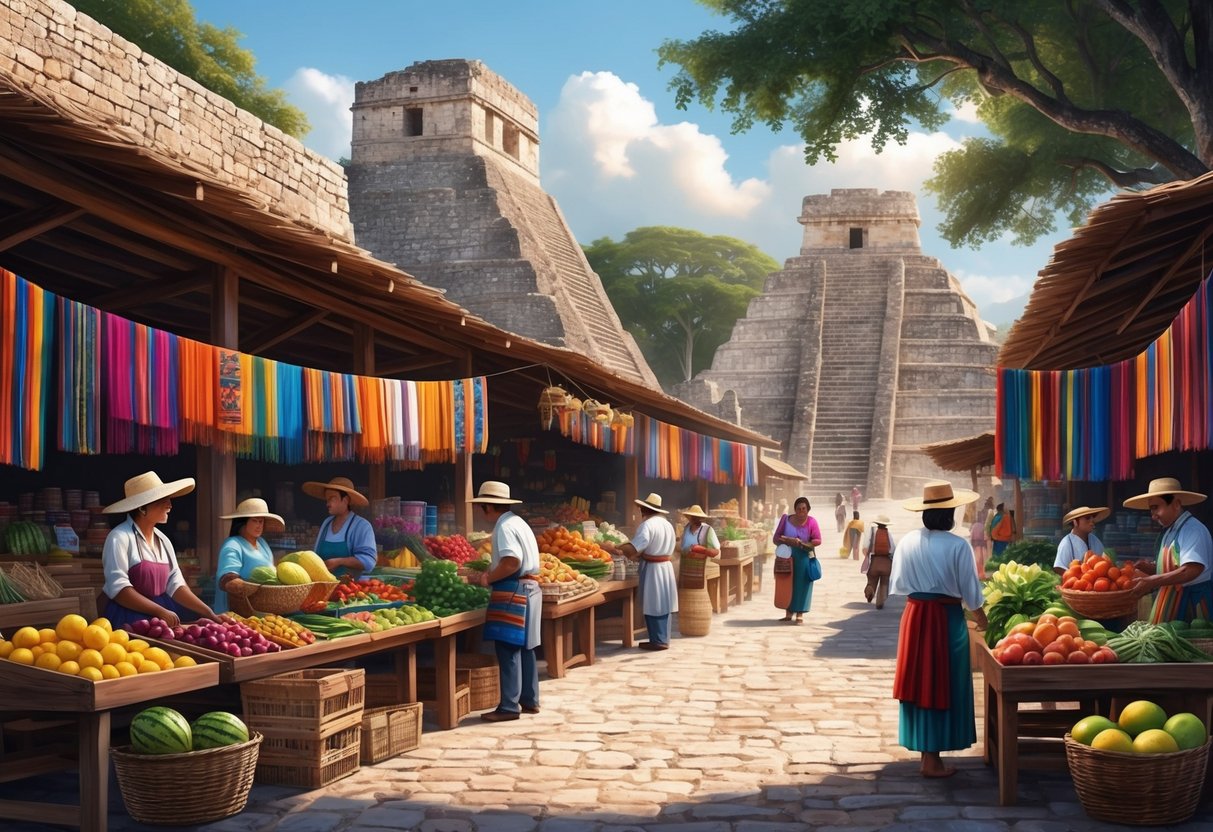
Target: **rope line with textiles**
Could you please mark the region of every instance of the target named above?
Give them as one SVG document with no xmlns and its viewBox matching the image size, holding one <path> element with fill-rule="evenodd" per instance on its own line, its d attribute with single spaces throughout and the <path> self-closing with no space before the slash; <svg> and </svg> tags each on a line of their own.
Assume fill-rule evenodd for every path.
<svg viewBox="0 0 1213 832">
<path fill-rule="evenodd" d="M 636 431 L 642 436 L 638 443 L 643 450 L 643 472 L 646 477 L 683 481 L 705 480 L 712 483 L 753 486 L 757 484 L 758 451 L 755 446 L 716 438 L 671 425 L 641 414 L 636 416 Z"/>
<path fill-rule="evenodd" d="M 56 296 L 6 270 L 0 269 L 0 462 L 39 471 L 44 463 L 45 441 L 45 418 L 52 367 L 52 346 L 54 341 Z"/>
<path fill-rule="evenodd" d="M 178 365 L 177 336 L 103 312 L 105 396 L 109 406 L 106 434 L 108 452 L 176 455 L 179 446 Z"/>
<path fill-rule="evenodd" d="M 995 463 L 998 475 L 1038 481 L 1062 479 L 1099 481 L 1133 479 L 1135 460 L 1172 450 L 1197 450 L 1213 447 L 1213 349 L 1208 326 L 1213 319 L 1213 290 L 1207 276 L 1167 330 L 1137 356 L 1111 365 L 1062 371 L 1037 371 L 1002 368 L 998 370 Z"/>
<path fill-rule="evenodd" d="M 101 312 L 95 308 L 61 298 L 57 308 L 59 356 L 58 371 L 58 405 L 60 416 L 57 448 L 62 451 L 83 454 L 99 454 L 101 449 L 100 402 L 100 344 Z"/>
</svg>

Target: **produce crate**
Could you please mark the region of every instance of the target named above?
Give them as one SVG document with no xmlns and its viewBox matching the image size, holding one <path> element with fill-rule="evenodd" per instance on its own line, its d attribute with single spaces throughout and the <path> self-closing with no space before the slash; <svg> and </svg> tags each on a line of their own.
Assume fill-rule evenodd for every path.
<svg viewBox="0 0 1213 832">
<path fill-rule="evenodd" d="M 471 674 L 469 670 L 463 669 L 456 669 L 455 711 L 456 721 L 460 720 L 471 713 Z M 418 698 L 429 704 L 434 705 L 436 701 L 436 689 L 435 672 L 433 668 L 420 668 L 418 672 L 417 691 Z M 492 707 L 497 706 L 495 701 Z"/>
<path fill-rule="evenodd" d="M 422 703 L 412 703 L 379 708 L 364 712 L 362 722 L 360 762 L 368 765 L 377 763 L 415 749 L 419 746 L 422 729 Z"/>
<path fill-rule="evenodd" d="M 282 674 L 259 680 L 241 683 L 241 692 L 245 721 L 250 728 L 260 731 L 270 738 L 319 739 L 333 734 L 333 726 L 352 714 L 362 714 L 365 698 L 365 671 L 361 669 L 317 668 Z M 262 756 L 268 752 L 263 746 Z"/>
<path fill-rule="evenodd" d="M 747 539 L 731 541 L 722 541 L 720 546 L 721 552 L 720 556 L 722 560 L 737 560 L 746 557 L 757 555 L 757 545 L 755 541 L 747 538 Z"/>
<path fill-rule="evenodd" d="M 312 763 L 259 763 L 256 769 L 255 781 L 260 783 L 306 789 L 317 789 L 332 783 L 357 771 L 360 767 L 359 757 L 360 756 L 360 740 L 337 754 L 332 755 L 329 762 L 319 765 Z"/>
<path fill-rule="evenodd" d="M 471 711 L 478 711 L 496 708 L 500 701 L 500 679 L 498 663 L 494 656 L 476 653 L 458 654 L 456 662 L 457 670 L 467 670 L 469 674 L 469 706 Z"/>
<path fill-rule="evenodd" d="M 396 675 L 388 673 L 366 674 L 365 707 L 368 711 L 372 709 L 406 704 L 403 697 L 399 692 L 399 683 Z"/>
</svg>

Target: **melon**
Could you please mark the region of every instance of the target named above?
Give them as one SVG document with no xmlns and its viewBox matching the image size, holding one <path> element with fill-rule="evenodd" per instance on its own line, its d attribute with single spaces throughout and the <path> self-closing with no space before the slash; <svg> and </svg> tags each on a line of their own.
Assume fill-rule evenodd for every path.
<svg viewBox="0 0 1213 832">
<path fill-rule="evenodd" d="M 214 711 L 202 715 L 191 724 L 193 750 L 202 750 L 222 747 L 247 742 L 249 738 L 249 731 L 241 719 L 228 712 Z"/>
<path fill-rule="evenodd" d="M 250 581 L 258 584 L 279 583 L 278 575 L 276 569 L 271 566 L 258 566 L 251 571 L 249 578 Z"/>
<path fill-rule="evenodd" d="M 192 750 L 192 733 L 189 723 L 182 714 L 170 708 L 162 706 L 155 706 L 142 711 L 133 718 L 130 727 L 130 735 L 133 748 L 136 752 L 144 754 L 167 754 L 184 753 Z"/>
<path fill-rule="evenodd" d="M 307 571 L 300 565 L 288 562 L 283 562 L 278 565 L 277 570 L 277 577 L 282 584 L 292 585 L 307 584 L 313 582 Z"/>
</svg>

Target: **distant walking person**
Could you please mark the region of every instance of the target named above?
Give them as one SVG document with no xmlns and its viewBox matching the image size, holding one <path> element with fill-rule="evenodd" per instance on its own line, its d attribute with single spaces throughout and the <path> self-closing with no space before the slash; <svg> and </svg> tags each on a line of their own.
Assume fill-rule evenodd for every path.
<svg viewBox="0 0 1213 832">
<path fill-rule="evenodd" d="M 993 497 L 987 497 L 983 506 L 977 510 L 970 528 L 970 544 L 974 552 L 975 562 L 979 578 L 984 581 L 986 578 L 985 563 L 989 555 L 986 531 L 986 525 L 994 510 L 994 504 Z"/>
<path fill-rule="evenodd" d="M 860 547 L 865 527 L 858 511 L 854 511 L 852 519 L 848 523 L 845 529 L 844 545 L 840 548 L 840 556 L 845 558 L 849 553 L 853 560 L 859 560 Z"/>
<path fill-rule="evenodd" d="M 987 535 L 991 542 L 993 556 L 997 558 L 1002 554 L 1013 539 L 1015 534 L 1015 526 L 1014 511 L 1006 510 L 1004 502 L 996 505 L 995 510 L 987 522 Z"/>
<path fill-rule="evenodd" d="M 871 604 L 875 598 L 876 609 L 882 609 L 887 598 L 891 573 L 895 542 L 892 534 L 888 527 L 891 519 L 881 513 L 875 519 L 867 537 L 864 549 L 864 560 L 860 571 L 867 575 L 867 582 L 864 593 L 866 600 Z"/>
<path fill-rule="evenodd" d="M 817 521 L 809 514 L 811 507 L 807 497 L 798 497 L 794 503 L 794 514 L 783 516 L 774 532 L 773 543 L 791 546 L 791 571 L 776 575 L 776 606 L 786 610 L 783 620 L 803 624 L 803 615 L 811 606 L 814 580 L 812 576 L 813 566 L 810 561 L 816 558 L 815 548 L 820 545 L 822 536 Z M 782 603 L 786 597 L 786 608 Z"/>
<path fill-rule="evenodd" d="M 846 520 L 846 499 L 842 493 L 838 492 L 835 498 L 835 515 L 837 532 L 841 534 L 845 528 Z"/>
<path fill-rule="evenodd" d="M 863 496 L 858 485 L 854 485 L 851 491 L 851 501 L 852 511 L 858 511 Z"/>
</svg>

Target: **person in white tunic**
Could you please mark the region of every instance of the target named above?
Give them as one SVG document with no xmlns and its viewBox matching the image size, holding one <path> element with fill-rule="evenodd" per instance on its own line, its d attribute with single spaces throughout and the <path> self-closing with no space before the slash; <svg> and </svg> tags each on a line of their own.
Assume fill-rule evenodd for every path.
<svg viewBox="0 0 1213 832">
<path fill-rule="evenodd" d="M 631 559 L 640 558 L 639 586 L 641 602 L 649 634 L 649 641 L 639 644 L 641 650 L 665 650 L 669 648 L 670 615 L 678 610 L 676 577 L 670 558 L 676 547 L 676 532 L 665 516 L 669 512 L 663 509 L 661 496 L 651 492 L 646 499 L 633 501 L 640 507 L 642 520 L 630 542 L 618 546 L 618 550 Z"/>
<path fill-rule="evenodd" d="M 496 722 L 520 719 L 520 712 L 539 714 L 539 700 L 536 649 L 540 643 L 540 623 L 542 608 L 542 594 L 537 582 L 540 565 L 540 556 L 535 536 L 528 524 L 508 508 L 522 501 L 510 498 L 509 486 L 501 482 L 485 481 L 471 502 L 480 506 L 486 520 L 494 523 L 492 542 L 493 551 L 488 570 L 481 577 L 481 582 L 495 591 L 507 591 L 525 599 L 525 611 L 513 622 L 520 644 L 501 639 L 494 641 L 499 666 L 500 700 L 496 709 L 480 716 L 483 721 Z"/>
<path fill-rule="evenodd" d="M 1109 508 L 1081 506 L 1067 513 L 1063 519 L 1063 526 L 1070 525 L 1071 531 L 1059 543 L 1053 569 L 1058 574 L 1063 574 L 1074 559 L 1081 562 L 1089 550 L 1101 556 L 1104 552 L 1104 546 L 1094 532 L 1095 525 L 1107 518 L 1111 513 Z"/>
</svg>

